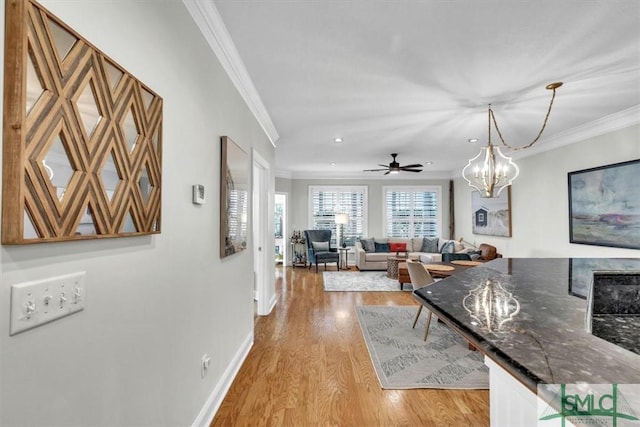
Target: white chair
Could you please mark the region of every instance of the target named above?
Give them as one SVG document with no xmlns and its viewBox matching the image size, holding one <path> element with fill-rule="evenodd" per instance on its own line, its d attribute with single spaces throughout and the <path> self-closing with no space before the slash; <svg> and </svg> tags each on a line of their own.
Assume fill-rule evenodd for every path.
<svg viewBox="0 0 640 427">
<path fill-rule="evenodd" d="M 406 263 L 411 282 L 414 290 L 420 288 L 433 284 L 435 281 L 428 271 L 424 267 L 419 261 L 415 261 L 408 259 Z M 432 313 L 431 311 L 427 309 L 428 312 L 427 317 L 426 328 L 424 337 L 424 341 L 426 341 L 428 335 Z M 421 303 L 414 320 L 412 328 L 415 328 L 416 325 L 423 307 Z"/>
</svg>

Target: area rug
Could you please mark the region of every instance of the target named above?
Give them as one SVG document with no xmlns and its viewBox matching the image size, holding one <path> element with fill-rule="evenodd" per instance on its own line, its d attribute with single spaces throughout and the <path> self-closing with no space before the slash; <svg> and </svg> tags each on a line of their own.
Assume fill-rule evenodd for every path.
<svg viewBox="0 0 640 427">
<path fill-rule="evenodd" d="M 426 316 L 424 308 L 416 328 L 411 329 L 418 306 L 357 306 L 356 311 L 369 353 L 380 384 L 383 389 L 437 388 L 444 389 L 489 389 L 489 371 L 483 361 L 483 356 L 479 351 L 469 351 L 467 342 L 433 316 L 427 341 L 423 341 Z"/>
<path fill-rule="evenodd" d="M 386 276 L 386 271 L 367 271 L 363 272 L 335 271 L 325 271 L 323 274 L 324 291 L 400 291 L 400 285 L 397 279 L 391 279 Z M 414 290 L 410 284 L 405 284 L 402 290 L 409 291 Z"/>
</svg>

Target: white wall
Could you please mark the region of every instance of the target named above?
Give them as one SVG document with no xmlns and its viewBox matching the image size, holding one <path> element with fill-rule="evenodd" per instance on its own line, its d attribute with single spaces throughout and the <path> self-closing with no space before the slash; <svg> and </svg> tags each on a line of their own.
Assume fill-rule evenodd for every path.
<svg viewBox="0 0 640 427">
<path fill-rule="evenodd" d="M 511 257 L 640 257 L 640 250 L 613 248 L 569 243 L 568 196 L 568 172 L 616 163 L 640 158 L 640 124 L 573 144 L 517 160 L 521 173 L 512 186 L 512 238 L 472 235 L 471 190 L 462 178 L 455 179 L 455 209 L 456 235 L 464 236 L 465 240 L 479 244 L 483 242 L 495 245 L 502 254 Z"/>
<path fill-rule="evenodd" d="M 0 426 L 186 426 L 192 423 L 240 349 L 251 342 L 253 332 L 252 249 L 224 259 L 219 258 L 219 195 L 220 135 L 229 135 L 250 154 L 252 146 L 273 166 L 275 151 L 201 36 L 181 1 L 169 0 L 115 2 L 111 0 L 45 0 L 42 4 L 164 98 L 162 233 L 154 236 L 2 247 L 0 251 Z M 87 271 L 87 308 L 82 312 L 12 337 L 9 336 L 9 301 L 11 284 L 78 271 Z M 208 203 L 199 207 L 191 204 L 191 184 L 205 184 Z M 208 377 L 200 379 L 200 357 L 207 352 L 212 357 Z M 0 9 L 4 21 L 4 0 Z M 269 185 L 273 195 L 274 179 Z"/>
</svg>

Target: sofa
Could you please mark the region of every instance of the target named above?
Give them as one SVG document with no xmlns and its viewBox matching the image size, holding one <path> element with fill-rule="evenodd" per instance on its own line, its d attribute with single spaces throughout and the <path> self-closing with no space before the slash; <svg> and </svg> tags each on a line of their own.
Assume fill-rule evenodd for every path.
<svg viewBox="0 0 640 427">
<path fill-rule="evenodd" d="M 460 241 L 436 238 L 426 238 L 430 240 L 426 245 L 423 237 L 417 238 L 364 238 L 356 241 L 354 248 L 355 252 L 355 265 L 360 270 L 387 270 L 387 258 L 395 255 L 399 253 L 405 254 L 409 257 L 419 260 L 424 263 L 437 262 L 441 261 L 441 255 L 443 251 L 455 253 L 467 253 L 472 251 L 472 248 L 468 248 Z M 374 244 L 372 248 L 370 244 L 372 240 Z"/>
</svg>

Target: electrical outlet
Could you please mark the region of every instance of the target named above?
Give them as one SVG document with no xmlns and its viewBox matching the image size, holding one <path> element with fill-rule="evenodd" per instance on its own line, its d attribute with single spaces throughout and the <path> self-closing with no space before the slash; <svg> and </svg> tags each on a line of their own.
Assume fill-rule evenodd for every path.
<svg viewBox="0 0 640 427">
<path fill-rule="evenodd" d="M 85 306 L 86 275 L 85 271 L 47 279 L 11 285 L 11 313 L 10 336 L 52 321 L 79 311 L 83 310 Z"/>
<path fill-rule="evenodd" d="M 201 359 L 201 378 L 203 378 L 207 375 L 208 369 L 210 365 L 210 357 L 206 354 L 204 354 Z"/>
</svg>

